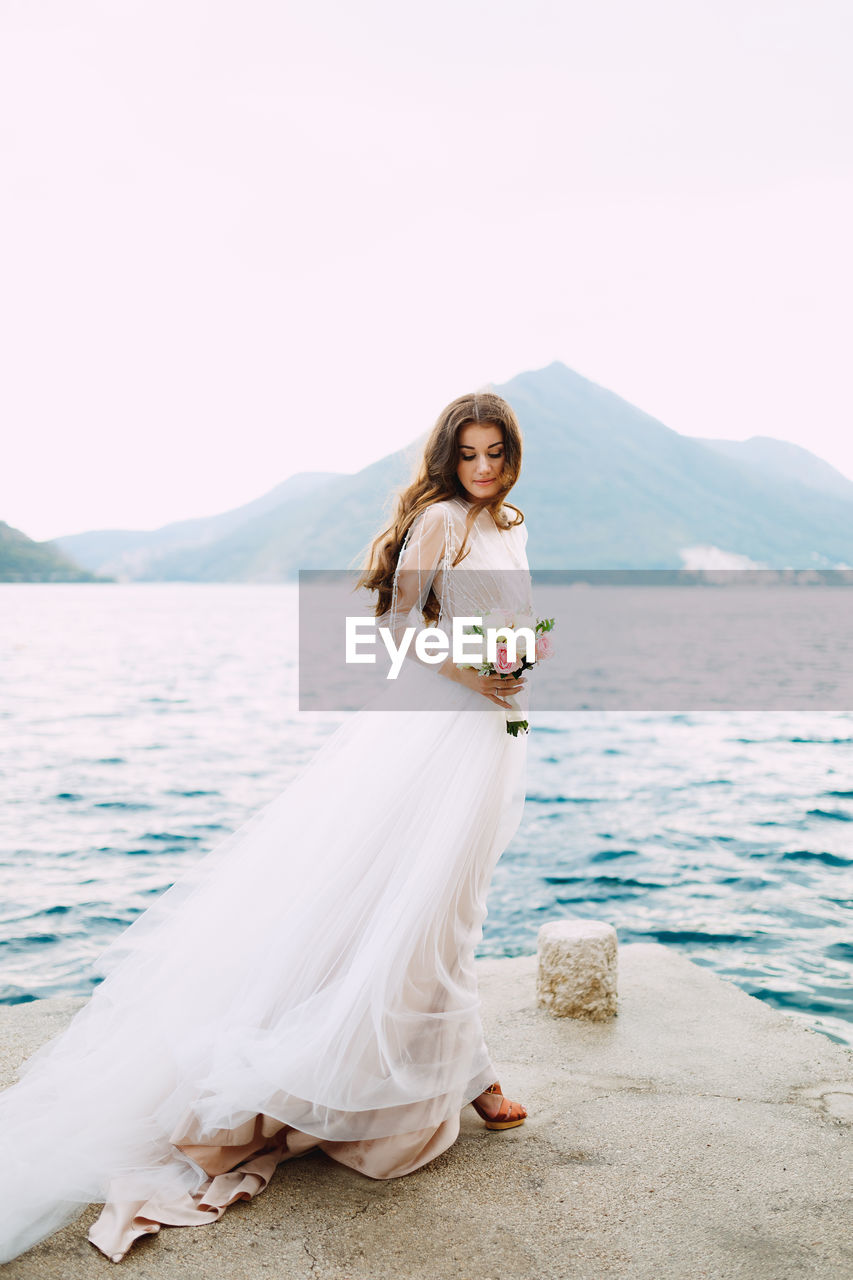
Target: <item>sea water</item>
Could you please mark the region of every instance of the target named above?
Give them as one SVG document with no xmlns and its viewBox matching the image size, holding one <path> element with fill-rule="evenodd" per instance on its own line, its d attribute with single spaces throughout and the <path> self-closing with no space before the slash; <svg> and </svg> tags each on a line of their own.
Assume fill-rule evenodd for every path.
<svg viewBox="0 0 853 1280">
<path fill-rule="evenodd" d="M 0 1003 L 14 1003 L 62 993 L 85 996 L 97 980 L 89 971 L 93 959 L 195 860 L 281 791 L 341 721 L 341 715 L 297 711 L 296 584 L 10 584 L 0 588 Z M 537 712 L 533 687 L 527 800 L 521 826 L 496 867 L 479 955 L 532 954 L 541 922 L 565 917 L 604 920 L 615 927 L 620 943 L 654 940 L 681 952 L 833 1041 L 853 1045 L 853 714 L 846 712 Z"/>
</svg>

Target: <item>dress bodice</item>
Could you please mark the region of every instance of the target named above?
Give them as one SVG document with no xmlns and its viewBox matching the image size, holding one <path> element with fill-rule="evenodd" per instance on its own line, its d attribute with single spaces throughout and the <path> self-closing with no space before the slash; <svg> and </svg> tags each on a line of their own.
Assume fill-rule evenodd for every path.
<svg viewBox="0 0 853 1280">
<path fill-rule="evenodd" d="M 474 519 L 465 544 L 466 553 L 458 563 L 453 563 L 465 537 L 467 516 L 472 505 L 461 498 L 454 498 L 435 504 L 444 518 L 443 542 L 435 538 L 432 545 L 432 555 L 442 552 L 435 561 L 430 586 L 439 604 L 439 626 L 449 625 L 453 617 L 502 612 L 532 612 L 531 585 L 526 551 L 527 527 L 525 522 L 500 529 L 488 508 L 481 507 Z M 428 561 L 418 587 L 418 602 L 422 604 L 429 572 Z M 400 568 L 405 573 L 412 557 L 401 553 Z M 437 513 L 431 517 L 436 524 L 438 517 Z"/>
<path fill-rule="evenodd" d="M 473 503 L 456 496 L 430 504 L 413 520 L 401 547 L 394 576 L 390 606 L 377 621 L 379 627 L 385 628 L 399 649 L 407 635 L 427 625 L 445 633 L 452 651 L 455 619 L 465 619 L 464 630 L 478 622 L 485 628 L 507 625 L 532 627 L 532 587 L 526 552 L 527 527 L 524 521 L 501 529 L 487 507 L 479 507 L 467 528 Z M 419 708 L 447 703 L 457 709 L 467 701 L 471 709 L 495 708 L 480 693 L 457 683 L 436 680 L 437 665 L 416 655 L 416 644 L 410 643 L 394 681 L 396 692 L 383 695 L 389 701 L 396 697 L 400 705 Z M 518 699 L 524 705 L 527 690 Z"/>
<path fill-rule="evenodd" d="M 459 564 L 458 569 L 486 569 L 529 570 L 526 551 L 527 535 L 527 524 L 522 523 L 503 529 L 498 526 L 488 509 L 482 507 L 474 521 L 468 544 L 472 550 Z M 442 506 L 446 505 L 450 512 L 455 539 L 461 545 L 467 514 L 472 505 L 459 497 L 437 505 Z"/>
</svg>

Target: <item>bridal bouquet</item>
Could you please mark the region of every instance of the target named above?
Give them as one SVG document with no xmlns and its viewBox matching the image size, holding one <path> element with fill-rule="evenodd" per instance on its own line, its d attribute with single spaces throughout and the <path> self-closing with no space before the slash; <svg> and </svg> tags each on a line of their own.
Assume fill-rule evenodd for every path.
<svg viewBox="0 0 853 1280">
<path fill-rule="evenodd" d="M 531 614 L 513 614 L 498 612 L 485 615 L 482 625 L 472 625 L 465 628 L 468 633 L 484 635 L 488 629 L 507 627 L 514 629 L 528 628 L 533 632 L 535 639 L 534 653 L 527 653 L 527 638 L 523 635 L 517 636 L 516 659 L 513 663 L 509 658 L 507 642 L 498 640 L 495 662 L 485 661 L 481 664 L 465 663 L 456 664 L 461 668 L 472 668 L 482 675 L 499 674 L 502 678 L 517 677 L 525 670 L 533 667 L 537 661 L 545 660 L 553 654 L 553 642 L 551 634 L 555 624 L 554 618 L 537 619 Z M 510 695 L 507 699 L 511 705 L 505 709 L 507 733 L 516 736 L 521 732 L 529 732 L 529 723 L 524 717 L 516 695 Z"/>
</svg>

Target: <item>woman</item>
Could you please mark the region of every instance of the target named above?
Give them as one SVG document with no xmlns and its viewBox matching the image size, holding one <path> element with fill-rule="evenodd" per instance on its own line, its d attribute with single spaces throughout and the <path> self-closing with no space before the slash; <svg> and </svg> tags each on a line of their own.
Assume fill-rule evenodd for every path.
<svg viewBox="0 0 853 1280">
<path fill-rule="evenodd" d="M 216 1221 L 229 1204 L 262 1191 L 278 1163 L 315 1147 L 373 1178 L 402 1177 L 446 1150 L 458 1136 L 461 1107 L 470 1102 L 491 1128 L 521 1124 L 527 1111 L 501 1094 L 483 1037 L 474 963 L 493 866 L 518 826 L 524 801 L 527 737 L 506 732 L 508 695 L 523 696 L 525 681 L 455 666 L 450 654 L 440 667 L 411 656 L 398 684 L 339 726 L 293 783 L 180 878 L 97 959 L 103 979 L 66 1029 L 27 1060 L 18 1083 L 0 1095 L 0 1261 L 9 1260 L 78 1216 L 89 1203 L 105 1205 L 87 1238 L 113 1261 L 120 1261 L 137 1237 L 167 1226 Z M 521 435 L 511 406 L 493 394 L 458 398 L 439 417 L 414 480 L 399 496 L 392 526 L 375 539 L 358 585 L 376 593 L 376 621 L 400 636 L 413 609 L 441 629 L 456 615 L 530 606 L 524 517 L 508 520 L 504 500 L 520 473 Z M 394 708 L 403 689 L 408 710 Z"/>
</svg>

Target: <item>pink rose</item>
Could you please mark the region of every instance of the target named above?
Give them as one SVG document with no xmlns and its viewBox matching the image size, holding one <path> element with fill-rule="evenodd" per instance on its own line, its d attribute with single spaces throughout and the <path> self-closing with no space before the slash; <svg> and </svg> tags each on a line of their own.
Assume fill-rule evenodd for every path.
<svg viewBox="0 0 853 1280">
<path fill-rule="evenodd" d="M 538 634 L 536 639 L 535 654 L 537 660 L 543 660 L 552 656 L 554 651 L 552 634 L 546 632 Z"/>
<path fill-rule="evenodd" d="M 499 643 L 496 648 L 495 670 L 500 674 L 511 674 L 519 664 L 517 660 L 515 663 L 508 661 L 508 651 L 506 643 Z"/>
</svg>

